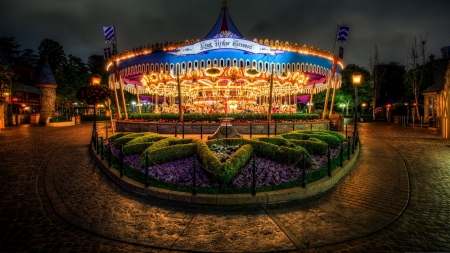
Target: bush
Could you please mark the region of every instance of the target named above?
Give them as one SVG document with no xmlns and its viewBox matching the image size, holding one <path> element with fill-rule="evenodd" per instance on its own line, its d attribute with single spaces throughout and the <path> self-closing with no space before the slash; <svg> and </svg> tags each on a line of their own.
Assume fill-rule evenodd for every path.
<svg viewBox="0 0 450 253">
<path fill-rule="evenodd" d="M 182 144 L 170 146 L 163 147 L 152 151 L 148 153 L 151 162 L 155 164 L 160 164 L 173 161 L 184 159 L 193 156 L 196 152 L 196 144 L 192 143 L 188 144 Z M 142 165 L 145 165 L 145 157 L 148 152 L 142 152 L 140 161 Z"/>
<path fill-rule="evenodd" d="M 136 144 L 140 144 L 145 143 L 152 142 L 152 143 L 160 140 L 168 138 L 169 137 L 162 136 L 158 134 L 154 133 L 155 134 L 151 134 L 139 137 L 134 139 L 127 143 L 129 144 L 126 145 Z"/>
<path fill-rule="evenodd" d="M 252 145 L 246 144 L 240 148 L 228 159 L 223 163 L 221 163 L 214 153 L 210 149 L 208 145 L 202 140 L 195 140 L 194 142 L 197 146 L 198 158 L 205 171 L 214 179 L 218 181 L 223 183 L 227 183 L 232 180 L 232 179 L 241 168 L 245 166 L 253 153 L 253 149 Z M 221 142 L 215 141 L 213 143 L 209 143 L 210 145 L 214 144 L 221 145 L 225 144 L 232 145 L 236 145 L 239 139 L 224 139 L 228 141 Z"/>
<path fill-rule="evenodd" d="M 305 148 L 308 152 L 309 154 L 314 155 L 323 155 L 327 154 L 328 146 L 325 142 L 316 138 L 311 138 L 307 140 L 298 140 L 292 139 L 291 142 L 298 146 Z"/>
<path fill-rule="evenodd" d="M 296 145 L 291 142 L 288 140 L 281 137 L 263 137 L 261 138 L 252 138 L 252 140 L 265 142 L 268 143 L 273 144 L 278 146 L 282 146 L 296 149 Z"/>
<path fill-rule="evenodd" d="M 128 142 L 127 145 L 123 146 L 123 152 L 127 155 L 142 154 L 146 149 L 154 144 L 153 142 L 140 143 L 134 144 L 130 144 L 130 142 Z"/>
<path fill-rule="evenodd" d="M 341 143 L 341 138 L 345 139 L 343 136 L 338 133 L 330 132 L 332 131 L 320 130 L 316 131 L 302 130 L 298 130 L 288 133 L 291 134 L 301 134 L 310 138 L 316 138 L 325 142 L 331 146 L 332 148 L 336 148 L 340 147 Z M 334 135 L 337 134 L 341 136 L 340 138 Z"/>
<path fill-rule="evenodd" d="M 342 135 L 339 133 L 333 131 L 327 130 L 316 130 L 312 131 L 308 130 L 297 130 L 293 132 L 300 133 L 313 134 L 330 135 L 331 135 L 338 138 L 339 140 L 344 141 L 346 138 Z"/>
<path fill-rule="evenodd" d="M 132 133 L 116 139 L 113 144 L 115 145 L 113 146 L 117 148 L 120 147 L 122 145 L 126 145 L 128 142 L 133 140 L 137 138 L 138 137 L 144 136 L 148 134 L 149 133 Z"/>
<path fill-rule="evenodd" d="M 126 135 L 132 134 L 132 132 L 121 132 L 123 133 L 119 133 L 108 138 L 108 139 L 110 142 L 114 142 L 117 139 L 122 137 Z"/>
<path fill-rule="evenodd" d="M 179 114 L 162 114 L 144 113 L 139 114 L 131 114 L 129 119 L 140 119 L 154 121 L 162 120 L 177 121 L 179 120 Z M 314 120 L 319 118 L 319 114 L 272 114 L 272 119 L 277 121 L 306 120 Z M 207 114 L 193 113 L 187 114 L 187 113 L 183 115 L 185 121 L 221 121 L 218 119 L 226 116 L 225 114 Z M 256 120 L 267 121 L 267 114 L 228 114 L 227 117 L 235 118 L 233 119 L 238 120 Z"/>
</svg>

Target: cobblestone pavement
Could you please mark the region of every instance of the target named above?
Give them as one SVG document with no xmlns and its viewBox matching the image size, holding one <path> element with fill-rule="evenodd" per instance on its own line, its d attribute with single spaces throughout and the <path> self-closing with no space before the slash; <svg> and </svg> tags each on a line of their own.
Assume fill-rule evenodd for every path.
<svg viewBox="0 0 450 253">
<path fill-rule="evenodd" d="M 87 146 L 93 125 L 86 124 L 62 128 L 55 128 L 27 125 L 5 128 L 0 135 L 0 194 L 0 252 L 83 252 L 96 251 L 175 252 L 179 251 L 228 252 L 282 251 L 299 252 L 367 252 L 450 251 L 450 185 L 450 141 L 441 139 L 428 129 L 395 126 L 382 123 L 366 123 L 360 125 L 362 143 L 360 157 L 354 170 L 330 191 L 309 199 L 269 205 L 232 206 L 228 207 L 181 204 L 147 197 L 137 196 L 117 186 L 96 166 Z M 99 123 L 99 133 L 104 136 L 105 124 Z"/>
</svg>

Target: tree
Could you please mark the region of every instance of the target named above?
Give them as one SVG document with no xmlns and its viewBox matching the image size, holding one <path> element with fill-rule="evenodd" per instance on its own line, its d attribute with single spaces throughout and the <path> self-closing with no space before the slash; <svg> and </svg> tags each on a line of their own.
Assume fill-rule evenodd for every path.
<svg viewBox="0 0 450 253">
<path fill-rule="evenodd" d="M 63 48 L 59 43 L 54 41 L 50 39 L 44 39 L 40 44 L 38 48 L 39 57 L 38 66 L 39 71 L 47 59 L 56 79 L 59 72 L 63 71 L 62 70 L 63 66 L 67 64 L 67 58 Z"/>
<path fill-rule="evenodd" d="M 8 38 L 4 37 L 0 37 L 0 49 L 3 53 L 8 61 L 12 64 L 17 62 L 17 60 L 19 57 L 21 52 L 19 49 L 21 45 L 16 42 L 14 37 L 10 37 Z"/>
<path fill-rule="evenodd" d="M 93 74 L 98 74 L 102 77 L 101 82 L 101 84 L 106 85 L 108 85 L 108 73 L 106 70 L 106 65 L 105 67 L 106 62 L 103 56 L 101 55 L 96 55 L 94 54 L 88 57 L 88 63 L 89 71 Z"/>
<path fill-rule="evenodd" d="M 378 100 L 378 104 L 391 104 L 397 102 L 404 102 L 407 98 L 408 94 L 404 91 L 408 89 L 407 88 L 403 81 L 403 78 L 405 74 L 405 66 L 401 65 L 397 62 L 391 62 L 387 64 L 381 64 L 385 70 L 385 74 L 380 86 L 380 95 Z"/>
<path fill-rule="evenodd" d="M 370 83 L 372 87 L 372 102 L 371 100 L 372 112 L 373 120 L 375 120 L 375 109 L 377 100 L 379 96 L 379 92 L 381 87 L 381 84 L 385 74 L 385 70 L 383 65 L 382 65 L 380 60 L 379 57 L 377 45 L 375 44 L 374 54 L 372 57 L 372 53 L 370 53 L 369 64 L 370 79 Z"/>
<path fill-rule="evenodd" d="M 335 102 L 336 100 L 333 110 L 338 109 L 335 107 L 342 103 L 346 104 L 347 111 L 346 109 L 348 115 L 349 107 L 354 106 L 354 90 L 355 88 L 352 81 L 352 74 L 355 72 L 360 72 L 363 76 L 363 82 L 358 88 L 358 105 L 365 101 L 371 101 L 372 95 L 371 91 L 370 78 L 370 73 L 365 69 L 358 66 L 354 64 L 350 64 L 342 71 L 342 84 L 341 88 L 336 91 Z M 326 91 L 322 91 L 314 95 L 313 99 L 315 104 L 319 106 L 324 103 Z M 331 88 L 330 92 L 334 91 Z"/>
<path fill-rule="evenodd" d="M 405 77 L 405 82 L 411 86 L 415 101 L 417 105 L 419 104 L 419 99 L 421 84 L 423 80 L 425 68 L 425 53 L 427 49 L 427 36 L 423 37 L 419 35 L 420 37 L 420 41 L 418 41 L 416 36 L 412 39 L 411 39 L 406 47 L 406 65 L 407 71 Z M 416 110 L 415 110 L 417 118 L 420 118 L 419 106 L 416 106 Z M 418 66 L 417 60 L 421 55 L 423 64 Z"/>
</svg>

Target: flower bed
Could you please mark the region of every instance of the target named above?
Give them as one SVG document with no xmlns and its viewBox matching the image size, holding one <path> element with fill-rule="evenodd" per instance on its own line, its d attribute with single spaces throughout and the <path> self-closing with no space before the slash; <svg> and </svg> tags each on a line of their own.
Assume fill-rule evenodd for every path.
<svg viewBox="0 0 450 253">
<path fill-rule="evenodd" d="M 196 181 L 199 193 L 234 193 L 249 192 L 252 185 L 252 169 L 254 164 L 256 171 L 256 185 L 259 191 L 266 191 L 289 188 L 301 185 L 303 157 L 298 157 L 288 164 L 273 160 L 270 155 L 266 156 L 260 154 L 275 147 L 289 149 L 295 154 L 296 150 L 303 152 L 307 166 L 305 175 L 307 183 L 318 180 L 327 174 L 327 155 L 319 154 L 310 155 L 302 148 L 293 143 L 288 145 L 289 139 L 278 138 L 284 141 L 277 140 L 276 143 L 284 145 L 284 147 L 262 141 L 256 138 L 251 140 L 239 139 L 225 139 L 206 142 L 199 140 L 177 140 L 174 136 L 150 143 L 148 148 L 141 154 L 125 154 L 124 161 L 125 175 L 139 182 L 145 182 L 145 160 L 146 154 L 156 157 L 165 157 L 159 162 L 149 164 L 149 177 L 150 185 L 171 190 L 184 191 L 188 192 L 192 190 L 194 165 L 196 169 Z M 204 153 L 195 151 L 198 145 L 209 149 L 213 157 L 207 159 L 216 159 L 218 168 L 213 174 L 205 166 L 210 165 L 201 163 L 206 160 L 200 156 Z M 251 157 L 242 159 L 237 163 L 232 163 L 224 167 L 224 173 L 219 166 L 226 164 L 235 154 L 242 155 L 238 152 L 245 146 L 250 146 L 250 148 L 240 152 L 252 153 Z M 338 167 L 339 162 L 340 146 L 330 150 L 332 168 Z M 119 169 L 119 156 L 120 148 L 111 145 L 114 156 L 114 168 Z M 117 141 L 132 134 L 124 134 L 120 137 L 111 137 L 109 141 Z M 314 135 L 320 135 L 333 136 L 325 131 Z M 344 156 L 346 156 L 347 145 L 344 141 Z M 108 142 L 106 140 L 105 145 L 107 153 Z M 159 136 L 153 133 L 144 135 Z M 263 140 L 275 143 L 275 141 L 265 139 Z M 150 140 L 155 140 L 155 138 L 146 138 Z M 135 138 L 143 138 L 141 135 Z M 129 145 L 144 144 L 138 143 Z"/>
</svg>

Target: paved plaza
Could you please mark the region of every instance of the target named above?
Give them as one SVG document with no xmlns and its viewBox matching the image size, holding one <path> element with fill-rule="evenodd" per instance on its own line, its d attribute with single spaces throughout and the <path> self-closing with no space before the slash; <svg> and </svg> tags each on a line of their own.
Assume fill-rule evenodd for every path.
<svg viewBox="0 0 450 253">
<path fill-rule="evenodd" d="M 360 124 L 361 143 L 359 158 L 353 170 L 330 190 L 310 198 L 274 204 L 235 206 L 214 206 L 178 203 L 135 194 L 124 189 L 111 180 L 96 164 L 88 146 L 93 125 L 87 122 L 80 125 L 58 128 L 30 125 L 23 125 L 2 129 L 0 136 L 0 252 L 102 252 L 119 251 L 144 252 L 432 252 L 450 252 L 450 141 L 442 139 L 431 130 L 418 127 L 404 127 L 381 122 Z M 105 121 L 99 124 L 99 135 L 106 136 Z"/>
</svg>

